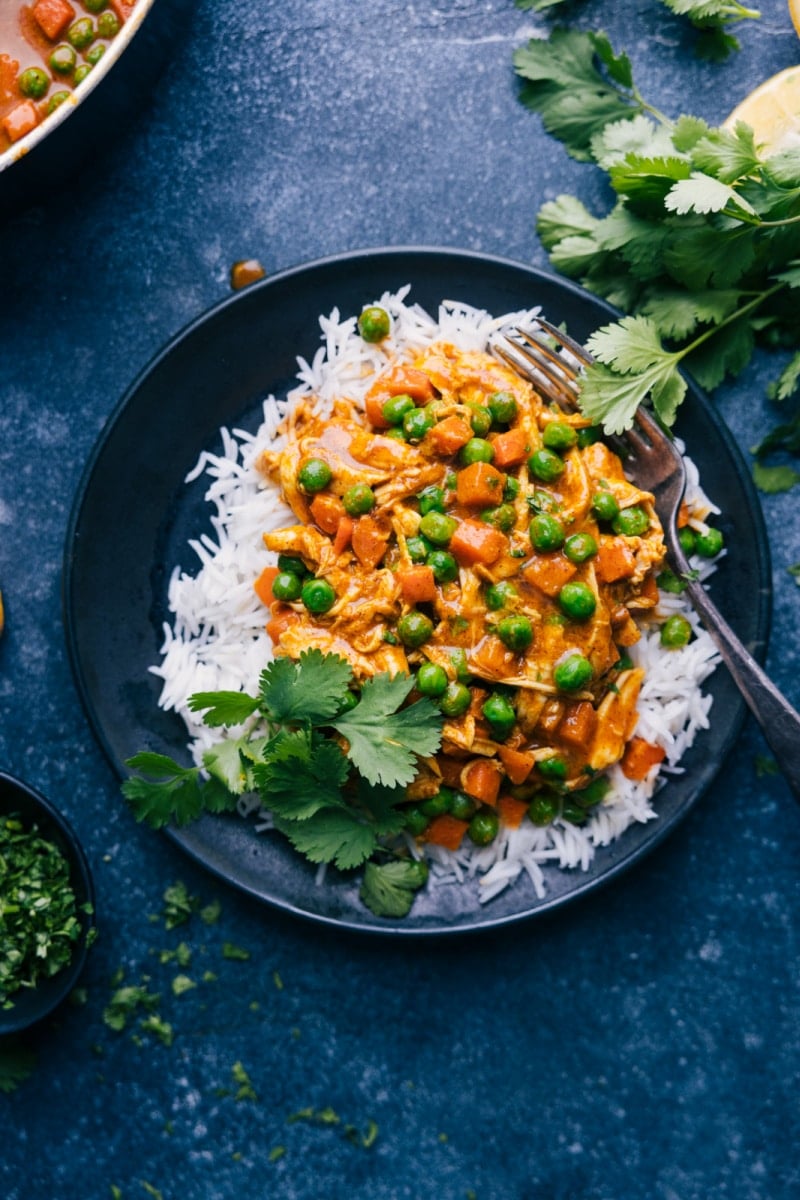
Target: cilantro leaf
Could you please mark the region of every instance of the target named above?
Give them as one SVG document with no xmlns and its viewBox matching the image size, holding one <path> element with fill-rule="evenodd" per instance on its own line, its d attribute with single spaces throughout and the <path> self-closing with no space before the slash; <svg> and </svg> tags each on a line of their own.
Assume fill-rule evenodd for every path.
<svg viewBox="0 0 800 1200">
<path fill-rule="evenodd" d="M 215 779 L 232 795 L 239 795 L 247 789 L 247 774 L 242 757 L 242 749 L 246 742 L 244 738 L 239 740 L 225 739 L 203 753 L 203 764 L 211 777 Z"/>
<path fill-rule="evenodd" d="M 327 655 L 315 648 L 301 653 L 297 661 L 286 658 L 275 659 L 262 673 L 260 679 L 261 702 L 269 718 L 278 723 L 306 722 L 313 725 L 326 723 L 340 710 L 343 697 L 352 678 L 352 669 L 347 661 L 335 655 Z"/>
<path fill-rule="evenodd" d="M 150 752 L 142 752 L 127 760 L 125 765 L 152 778 L 133 776 L 123 782 L 121 791 L 129 803 L 137 820 L 144 821 L 154 828 L 160 828 L 172 821 L 179 825 L 183 825 L 198 817 L 203 807 L 202 787 L 198 768 L 185 768 L 167 756 Z"/>
<path fill-rule="evenodd" d="M 699 171 L 692 171 L 689 177 L 678 181 L 670 189 L 664 200 L 665 209 L 681 214 L 692 212 L 703 214 L 723 211 L 730 205 L 743 209 L 749 213 L 753 213 L 752 206 L 729 185 Z"/>
<path fill-rule="evenodd" d="M 353 811 L 342 808 L 320 810 L 305 820 L 292 820 L 279 816 L 275 816 L 275 825 L 289 840 L 293 846 L 313 863 L 332 863 L 342 870 L 352 869 L 364 863 L 376 849 L 377 841 L 374 830 Z"/>
<path fill-rule="evenodd" d="M 364 683 L 359 704 L 330 723 L 348 740 L 348 755 L 360 773 L 371 783 L 391 787 L 407 785 L 415 777 L 417 756 L 432 755 L 441 743 L 442 718 L 438 709 L 426 697 L 397 712 L 413 686 L 413 679 L 409 676 L 380 673 Z"/>
<path fill-rule="evenodd" d="M 381 865 L 371 862 L 366 863 L 360 893 L 361 901 L 377 916 L 400 918 L 406 916 L 412 905 L 415 892 L 426 882 L 428 872 L 425 864 L 419 861 L 407 860 L 396 860 Z"/>
<path fill-rule="evenodd" d="M 756 461 L 753 467 L 753 479 L 756 486 L 763 494 L 775 494 L 789 491 L 800 482 L 800 474 L 788 465 L 782 465 L 768 466 Z"/>
<path fill-rule="evenodd" d="M 349 775 L 349 766 L 341 749 L 335 741 L 313 737 L 304 731 L 284 733 L 272 744 L 264 762 L 255 765 L 253 769 L 254 780 L 264 804 L 276 815 L 294 820 L 307 820 L 323 808 L 341 808 L 346 806 L 341 790 Z"/>
<path fill-rule="evenodd" d="M 227 726 L 240 724 L 256 711 L 259 705 L 258 699 L 241 692 L 229 691 L 220 691 L 216 692 L 199 692 L 189 696 L 188 707 L 193 713 L 207 710 L 203 718 L 204 723 L 209 726 Z"/>
<path fill-rule="evenodd" d="M 768 396 L 775 401 L 783 401 L 791 397 L 797 390 L 800 385 L 800 351 L 797 351 L 783 369 L 777 380 L 768 387 Z"/>
</svg>

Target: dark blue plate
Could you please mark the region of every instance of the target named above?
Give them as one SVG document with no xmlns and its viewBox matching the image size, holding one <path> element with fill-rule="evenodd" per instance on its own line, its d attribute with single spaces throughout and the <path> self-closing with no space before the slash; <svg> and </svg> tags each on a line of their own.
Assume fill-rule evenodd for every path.
<svg viewBox="0 0 800 1200">
<path fill-rule="evenodd" d="M 256 428 L 264 395 L 283 393 L 295 383 L 296 355 L 310 360 L 320 343 L 318 316 L 335 308 L 354 315 L 383 292 L 411 283 L 411 299 L 435 314 L 442 299 L 464 301 L 498 314 L 535 305 L 580 340 L 616 315 L 607 305 L 572 284 L 511 261 L 452 250 L 401 248 L 347 254 L 281 273 L 221 303 L 178 335 L 135 381 L 108 422 L 86 468 L 70 520 L 65 555 L 64 598 L 67 641 L 77 684 L 96 737 L 120 777 L 125 776 L 124 760 L 145 747 L 187 760 L 182 720 L 157 708 L 159 681 L 147 672 L 159 656 L 169 574 L 176 563 L 194 573 L 198 562 L 186 543 L 209 526 L 202 479 L 187 487 L 182 481 L 202 450 L 218 448 L 220 425 Z M 321 922 L 391 934 L 440 934 L 479 929 L 537 915 L 584 895 L 634 864 L 663 839 L 706 789 L 732 746 L 746 708 L 725 670 L 718 669 L 706 686 L 714 697 L 711 724 L 683 759 L 684 774 L 672 778 L 658 796 L 659 820 L 630 828 L 617 842 L 598 851 L 588 871 L 547 869 L 547 896 L 539 901 L 525 876 L 485 906 L 478 905 L 476 884 L 438 888 L 418 897 L 408 918 L 396 922 L 373 916 L 358 900 L 358 879 L 331 872 L 324 886 L 315 885 L 315 871 L 276 834 L 259 835 L 237 817 L 203 817 L 190 827 L 169 832 L 176 844 L 218 876 L 277 907 Z M 700 469 L 705 489 L 721 508 L 729 551 L 712 583 L 715 602 L 743 641 L 763 658 L 769 621 L 770 575 L 765 528 L 748 470 L 728 430 L 703 394 L 691 384 L 676 427 Z"/>
</svg>

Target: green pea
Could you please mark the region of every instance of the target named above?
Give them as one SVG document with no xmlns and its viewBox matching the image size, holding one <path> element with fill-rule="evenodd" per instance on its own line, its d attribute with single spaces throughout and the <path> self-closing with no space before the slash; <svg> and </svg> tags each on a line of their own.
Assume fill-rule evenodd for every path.
<svg viewBox="0 0 800 1200">
<path fill-rule="evenodd" d="M 492 414 L 489 409 L 481 405 L 475 404 L 470 406 L 470 423 L 473 433 L 479 438 L 483 438 L 490 430 L 492 423 Z"/>
<path fill-rule="evenodd" d="M 343 695 L 339 711 L 341 714 L 352 710 L 359 704 L 359 698 L 353 690 L 348 689 Z"/>
<path fill-rule="evenodd" d="M 578 435 L 574 427 L 565 422 L 553 421 L 546 425 L 542 435 L 542 440 L 545 447 L 552 450 L 563 451 L 576 445 Z"/>
<path fill-rule="evenodd" d="M 371 488 L 366 483 L 356 483 L 347 489 L 342 496 L 342 502 L 347 513 L 352 516 L 364 515 L 372 510 L 375 504 L 375 496 Z"/>
<path fill-rule="evenodd" d="M 584 788 L 572 793 L 572 800 L 584 810 L 593 807 L 602 801 L 610 791 L 611 787 L 610 781 L 604 775 L 594 779 Z"/>
<path fill-rule="evenodd" d="M 676 575 L 671 569 L 667 568 L 657 576 L 657 581 L 658 585 L 661 590 L 672 594 L 682 594 L 685 590 L 686 586 L 685 582 Z"/>
<path fill-rule="evenodd" d="M 499 819 L 496 813 L 490 810 L 483 810 L 475 813 L 468 826 L 468 835 L 475 845 L 482 846 L 488 845 L 495 840 L 499 830 Z"/>
<path fill-rule="evenodd" d="M 90 12 L 94 14 L 100 13 L 106 6 L 108 0 L 83 0 L 84 7 Z"/>
<path fill-rule="evenodd" d="M 525 615 L 512 615 L 499 620 L 496 631 L 499 637 L 508 648 L 517 652 L 524 651 L 531 643 L 533 639 L 533 628 L 530 620 Z"/>
<path fill-rule="evenodd" d="M 424 563 L 432 549 L 432 544 L 425 537 L 416 536 L 407 539 L 406 544 L 407 550 L 412 562 L 417 563 Z"/>
<path fill-rule="evenodd" d="M 435 550 L 430 553 L 426 560 L 427 565 L 431 568 L 436 582 L 441 583 L 453 582 L 459 575 L 459 567 L 455 558 L 445 550 Z"/>
<path fill-rule="evenodd" d="M 615 533 L 627 536 L 641 536 L 649 527 L 649 518 L 646 513 L 641 507 L 635 505 L 620 510 L 612 522 L 612 527 Z"/>
<path fill-rule="evenodd" d="M 592 497 L 591 510 L 598 520 L 610 522 L 618 515 L 620 511 L 618 503 L 615 496 L 610 491 L 599 491 Z"/>
<path fill-rule="evenodd" d="M 309 573 L 302 559 L 296 556 L 279 553 L 277 563 L 280 572 L 290 572 L 302 578 Z"/>
<path fill-rule="evenodd" d="M 74 70 L 77 60 L 76 52 L 72 46 L 68 44 L 63 44 L 56 47 L 51 53 L 48 61 L 51 68 L 56 74 L 65 75 L 70 73 Z"/>
<path fill-rule="evenodd" d="M 415 837 L 421 836 L 427 828 L 429 823 L 429 819 L 422 811 L 420 805 L 412 805 L 404 808 L 403 813 L 405 821 L 405 828 Z"/>
<path fill-rule="evenodd" d="M 554 795 L 549 793 L 540 793 L 532 800 L 528 810 L 529 819 L 536 825 L 542 827 L 550 824 L 558 816 L 559 806 L 558 798 Z"/>
<path fill-rule="evenodd" d="M 306 493 L 312 494 L 322 491 L 331 482 L 333 475 L 332 471 L 327 462 L 318 458 L 311 458 L 305 461 L 298 472 L 297 480 L 300 487 Z"/>
<path fill-rule="evenodd" d="M 531 542 L 535 549 L 541 551 L 552 551 L 561 547 L 564 541 L 564 531 L 560 522 L 554 517 L 547 513 L 538 513 L 532 519 L 529 526 L 529 534 Z"/>
<path fill-rule="evenodd" d="M 405 443 L 407 441 L 405 433 L 401 426 L 396 426 L 382 432 L 382 436 Z"/>
<path fill-rule="evenodd" d="M 488 586 L 486 593 L 486 602 L 487 608 L 493 611 L 511 606 L 518 597 L 518 592 L 514 584 L 507 580 L 503 580 Z"/>
<path fill-rule="evenodd" d="M 443 787 L 435 795 L 427 798 L 421 802 L 419 806 L 423 814 L 430 818 L 449 812 L 453 794 L 450 788 Z"/>
<path fill-rule="evenodd" d="M 439 512 L 431 511 L 421 518 L 419 529 L 421 534 L 436 546 L 442 546 L 448 544 L 457 527 L 457 521 L 453 518 Z"/>
<path fill-rule="evenodd" d="M 460 791 L 454 791 L 452 797 L 449 810 L 451 815 L 460 820 L 470 821 L 476 812 L 477 806 L 477 802 L 471 797 Z"/>
<path fill-rule="evenodd" d="M 713 558 L 721 552 L 724 546 L 724 538 L 722 532 L 714 528 L 708 528 L 707 532 L 697 534 L 695 548 L 698 555 L 705 558 Z"/>
<path fill-rule="evenodd" d="M 494 457 L 494 450 L 491 443 L 480 437 L 471 438 L 462 448 L 460 452 L 460 461 L 465 465 L 470 465 L 479 462 L 491 463 Z"/>
<path fill-rule="evenodd" d="M 603 432 L 601 426 L 588 426 L 578 431 L 577 442 L 578 448 L 582 449 L 601 440 Z"/>
<path fill-rule="evenodd" d="M 573 651 L 557 663 L 554 669 L 554 680 L 556 687 L 564 691 L 574 691 L 584 688 L 592 678 L 593 672 L 590 662 L 579 652 Z"/>
<path fill-rule="evenodd" d="M 512 504 L 503 504 L 497 507 L 485 510 L 481 513 L 481 519 L 499 529 L 503 532 L 509 532 L 513 529 L 516 519 L 516 512 Z"/>
<path fill-rule="evenodd" d="M 690 526 L 685 526 L 678 531 L 678 539 L 684 554 L 688 557 L 695 553 L 697 536 L 694 530 Z"/>
<path fill-rule="evenodd" d="M 412 648 L 417 648 L 423 645 L 433 634 L 433 622 L 424 614 L 413 610 L 400 618 L 397 625 L 397 632 L 403 645 Z"/>
<path fill-rule="evenodd" d="M 562 781 L 566 779 L 567 773 L 567 762 L 559 755 L 554 755 L 537 761 L 537 770 L 545 779 Z"/>
<path fill-rule="evenodd" d="M 519 480 L 512 476 L 507 476 L 503 492 L 503 501 L 508 502 L 514 501 L 519 496 L 520 486 Z"/>
<path fill-rule="evenodd" d="M 581 825 L 586 822 L 588 815 L 582 807 L 573 802 L 568 802 L 564 804 L 562 811 L 562 818 L 572 824 L 577 825 Z"/>
<path fill-rule="evenodd" d="M 516 418 L 518 409 L 517 402 L 512 393 L 505 391 L 498 391 L 488 397 L 488 407 L 493 420 L 501 424 L 508 424 Z"/>
<path fill-rule="evenodd" d="M 75 49 L 80 50 L 87 48 L 91 44 L 95 37 L 95 31 L 93 23 L 89 17 L 80 17 L 69 26 L 66 36 L 68 41 Z"/>
<path fill-rule="evenodd" d="M 300 596 L 302 602 L 309 612 L 316 614 L 322 614 L 328 611 L 334 604 L 336 600 L 336 595 L 332 586 L 325 579 L 312 578 L 305 581 L 302 585 Z"/>
<path fill-rule="evenodd" d="M 449 471 L 445 478 L 445 487 L 451 492 L 455 490 L 457 486 L 457 474 L 453 471 Z"/>
<path fill-rule="evenodd" d="M 119 20 L 113 12 L 104 12 L 98 17 L 97 26 L 98 35 L 104 38 L 109 39 L 114 38 L 119 31 L 120 27 Z"/>
<path fill-rule="evenodd" d="M 48 114 L 51 114 L 66 101 L 70 98 L 70 91 L 59 91 L 52 94 L 48 100 L 47 109 Z"/>
<path fill-rule="evenodd" d="M 92 46 L 85 54 L 85 58 L 88 63 L 93 66 L 97 64 L 106 52 L 106 45 L 101 42 Z"/>
<path fill-rule="evenodd" d="M 692 633 L 691 623 L 683 615 L 675 614 L 667 619 L 661 627 L 660 638 L 660 643 L 664 648 L 673 649 L 685 646 L 690 640 Z"/>
<path fill-rule="evenodd" d="M 461 648 L 455 648 L 449 652 L 449 657 L 456 675 L 456 679 L 462 683 L 468 683 L 471 679 L 471 675 L 468 667 L 466 651 Z"/>
<path fill-rule="evenodd" d="M 73 78 L 73 82 L 77 87 L 88 75 L 92 69 L 91 64 L 83 63 L 76 68 Z"/>
<path fill-rule="evenodd" d="M 294 601 L 300 597 L 302 588 L 302 579 L 298 574 L 288 571 L 277 574 L 272 584 L 272 592 L 275 599 L 282 601 Z"/>
<path fill-rule="evenodd" d="M 50 84 L 50 80 L 45 71 L 37 67 L 31 67 L 22 71 L 18 77 L 18 85 L 22 94 L 29 98 L 36 100 L 41 99 L 46 93 Z"/>
<path fill-rule="evenodd" d="M 424 408 L 414 408 L 403 416 L 403 429 L 406 436 L 412 442 L 422 440 L 435 423 L 430 413 Z"/>
<path fill-rule="evenodd" d="M 544 482 L 552 482 L 559 478 L 565 468 L 565 464 L 558 454 L 545 447 L 534 452 L 528 459 L 528 468 L 535 477 Z"/>
<path fill-rule="evenodd" d="M 405 393 L 390 397 L 384 402 L 381 409 L 384 418 L 393 426 L 398 426 L 402 424 L 405 414 L 416 408 L 415 402 L 412 397 Z"/>
<path fill-rule="evenodd" d="M 597 542 L 591 534 L 584 532 L 571 535 L 564 542 L 564 555 L 575 564 L 581 564 L 596 555 L 598 551 Z"/>
<path fill-rule="evenodd" d="M 472 698 L 469 688 L 463 682 L 451 682 L 442 696 L 439 700 L 439 708 L 446 717 L 457 717 L 463 715 L 470 706 Z"/>
<path fill-rule="evenodd" d="M 438 697 L 444 694 L 449 683 L 446 671 L 440 665 L 429 662 L 421 664 L 416 677 L 416 687 L 423 696 Z"/>
<path fill-rule="evenodd" d="M 445 495 L 444 491 L 440 486 L 432 485 L 427 487 L 416 496 L 419 503 L 419 511 L 423 515 L 433 511 L 444 513 L 445 509 Z"/>
<path fill-rule="evenodd" d="M 358 330 L 363 340 L 369 343 L 378 343 L 388 336 L 390 329 L 390 321 L 389 314 L 380 306 L 367 306 L 362 312 L 357 321 Z"/>
<path fill-rule="evenodd" d="M 482 714 L 490 726 L 493 736 L 498 740 L 505 740 L 510 734 L 516 721 L 516 714 L 514 708 L 506 697 L 498 693 L 493 693 L 484 703 L 481 710 Z"/>
<path fill-rule="evenodd" d="M 558 603 L 565 615 L 576 621 L 584 621 L 589 619 L 595 611 L 597 602 L 595 594 L 587 584 L 579 581 L 570 581 L 561 588 L 558 594 Z"/>
</svg>

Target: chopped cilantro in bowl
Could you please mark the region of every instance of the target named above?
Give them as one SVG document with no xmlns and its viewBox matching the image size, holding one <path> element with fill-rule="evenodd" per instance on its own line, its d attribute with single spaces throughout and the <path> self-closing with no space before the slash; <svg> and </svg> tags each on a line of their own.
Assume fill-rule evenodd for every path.
<svg viewBox="0 0 800 1200">
<path fill-rule="evenodd" d="M 18 1032 L 50 1014 L 75 986 L 94 935 L 94 891 L 88 864 L 82 849 L 68 822 L 43 796 L 10 775 L 0 772 L 0 1035 Z"/>
</svg>

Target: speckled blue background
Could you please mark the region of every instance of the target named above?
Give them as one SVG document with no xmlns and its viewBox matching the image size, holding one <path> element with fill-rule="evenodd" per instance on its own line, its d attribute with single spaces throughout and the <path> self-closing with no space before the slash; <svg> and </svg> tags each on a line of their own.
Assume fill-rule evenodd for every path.
<svg viewBox="0 0 800 1200">
<path fill-rule="evenodd" d="M 135 826 L 88 728 L 69 673 L 60 614 L 61 558 L 69 505 L 91 447 L 121 393 L 168 337 L 228 292 L 228 270 L 235 259 L 258 256 L 269 272 L 327 254 L 381 244 L 435 244 L 486 251 L 546 266 L 533 226 L 540 202 L 569 190 L 599 209 L 608 202 L 596 173 L 568 159 L 518 101 L 511 51 L 549 23 L 502 0 L 357 5 L 347 0 L 246 0 L 235 6 L 200 0 L 164 75 L 136 121 L 113 147 L 97 145 L 78 179 L 0 228 L 0 569 L 8 626 L 0 645 L 0 764 L 46 792 L 72 820 L 88 849 L 97 885 L 100 935 L 84 977 L 88 997 L 29 1038 L 39 1063 L 28 1083 L 0 1102 L 0 1193 L 9 1200 L 106 1200 L 117 1186 L 125 1200 L 247 1197 L 478 1200 L 789 1200 L 800 1195 L 798 898 L 800 814 L 781 779 L 756 775 L 765 746 L 751 721 L 711 790 L 675 834 L 635 871 L 560 915 L 471 940 L 401 945 L 331 933 L 265 909 L 204 875 L 163 838 Z M 672 116 L 689 109 L 716 124 L 762 78 L 800 60 L 800 47 L 782 0 L 765 0 L 762 21 L 741 28 L 742 52 L 721 66 L 698 63 L 680 23 L 655 1 L 589 2 L 564 10 L 580 27 L 604 27 L 629 55 L 647 97 Z M 796 706 L 799 702 L 797 636 L 800 593 L 785 569 L 800 560 L 796 494 L 764 498 L 773 556 L 775 599 L 769 670 Z M 175 1033 L 173 1046 L 108 1030 L 101 1017 L 119 969 L 130 984 L 148 978 Z M 744 451 L 770 418 L 763 387 L 777 366 L 761 357 L 718 395 L 721 410 Z M 162 893 L 179 878 L 201 902 L 221 901 L 220 921 L 165 929 Z M 194 990 L 172 995 L 176 965 L 158 959 L 182 940 L 192 946 Z M 246 1069 L 258 1099 L 236 1099 L 235 1063 Z M 331 1107 L 339 1123 L 287 1118 Z M 363 1132 L 379 1127 L 370 1149 L 353 1143 L 347 1127 Z M 250 951 L 247 962 L 223 957 L 226 941 Z"/>
</svg>

